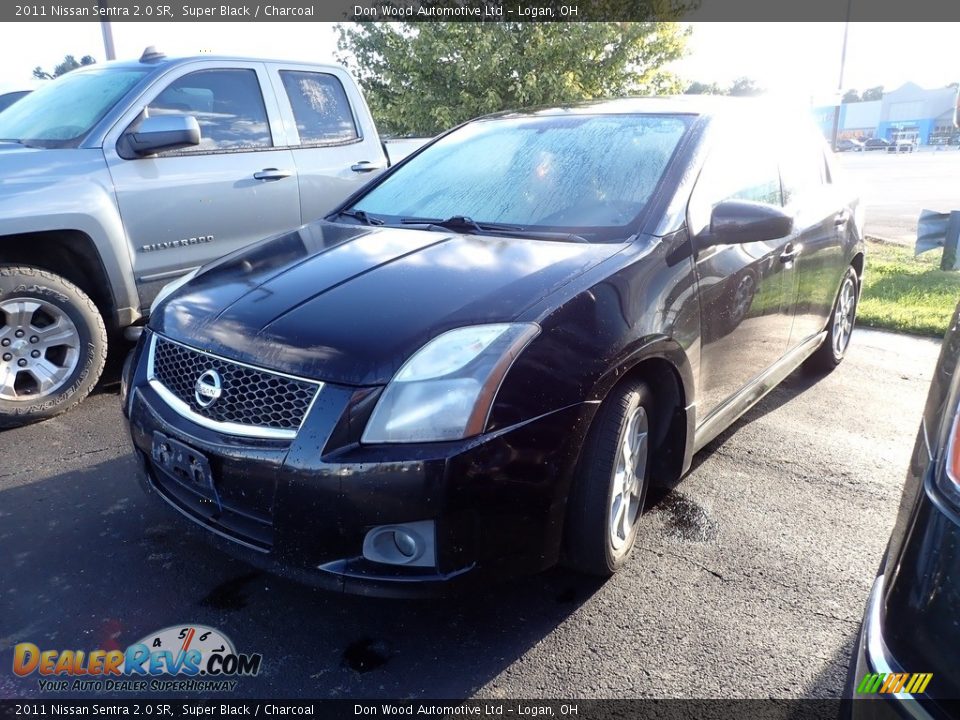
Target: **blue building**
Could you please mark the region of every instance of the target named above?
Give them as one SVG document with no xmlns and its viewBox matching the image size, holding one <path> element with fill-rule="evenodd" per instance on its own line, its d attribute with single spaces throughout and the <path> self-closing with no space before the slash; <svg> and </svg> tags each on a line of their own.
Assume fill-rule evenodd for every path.
<svg viewBox="0 0 960 720">
<path fill-rule="evenodd" d="M 882 100 L 840 104 L 839 138 L 866 139 L 872 137 L 892 139 L 896 133 L 903 137 L 916 137 L 920 145 L 942 144 L 947 142 L 959 132 L 954 122 L 958 106 L 958 90 L 954 87 L 927 90 L 913 83 L 907 83 L 901 87 L 884 94 Z M 817 107 L 813 111 L 826 137 L 832 136 L 834 107 Z"/>
</svg>

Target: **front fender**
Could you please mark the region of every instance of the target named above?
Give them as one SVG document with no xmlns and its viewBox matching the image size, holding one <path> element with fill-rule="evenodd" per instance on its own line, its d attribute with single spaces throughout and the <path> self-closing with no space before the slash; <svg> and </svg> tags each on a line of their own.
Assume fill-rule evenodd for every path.
<svg viewBox="0 0 960 720">
<path fill-rule="evenodd" d="M 90 241 L 99 259 L 109 283 L 117 322 L 121 326 L 131 324 L 139 314 L 139 300 L 133 273 L 129 246 L 116 202 L 112 182 L 101 151 L 97 149 L 67 149 L 63 150 L 35 150 L 0 154 L 0 252 L 4 242 L 26 234 L 73 231 L 85 235 Z"/>
</svg>

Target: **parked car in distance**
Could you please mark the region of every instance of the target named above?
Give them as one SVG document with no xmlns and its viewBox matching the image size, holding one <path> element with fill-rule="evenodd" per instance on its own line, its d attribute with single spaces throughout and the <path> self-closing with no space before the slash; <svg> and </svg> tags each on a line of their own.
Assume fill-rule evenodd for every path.
<svg viewBox="0 0 960 720">
<path fill-rule="evenodd" d="M 0 427 L 40 420 L 70 409 L 87 395 L 100 377 L 109 340 L 142 323 L 155 294 L 167 283 L 209 261 L 268 236 L 319 218 L 389 164 L 360 89 L 343 67 L 207 55 L 174 59 L 150 49 L 138 61 L 98 64 L 73 71 L 45 84 L 0 114 L 0 333 L 27 346 L 0 352 Z"/>
<path fill-rule="evenodd" d="M 853 661 L 853 698 L 886 701 L 883 716 L 922 718 L 949 717 L 953 713 L 941 703 L 960 699 L 960 627 L 957 615 L 960 599 L 960 411 L 960 310 L 958 306 L 942 347 L 925 406 L 891 537 L 868 601 Z M 876 703 L 853 702 L 853 717 L 880 717 Z"/>
<path fill-rule="evenodd" d="M 850 138 L 842 139 L 837 142 L 837 152 L 860 152 L 864 150 L 864 143 L 858 139 Z"/>
<path fill-rule="evenodd" d="M 842 362 L 852 332 L 864 260 L 858 200 L 834 178 L 832 155 L 816 128 L 773 107 L 746 100 L 688 97 L 621 100 L 491 116 L 457 127 L 363 188 L 324 220 L 224 257 L 162 292 L 124 373 L 121 396 L 146 491 L 256 563 L 342 591 L 391 595 L 431 593 L 544 569 L 561 561 L 583 572 L 607 577 L 623 565 L 631 553 L 650 481 L 673 482 L 689 468 L 693 455 L 803 362 L 822 372 Z M 764 135 L 765 129 L 795 125 L 790 147 Z"/>
<path fill-rule="evenodd" d="M 886 151 L 891 147 L 891 142 L 882 138 L 869 138 L 864 143 L 864 151 Z"/>
<path fill-rule="evenodd" d="M 887 148 L 888 152 L 899 153 L 911 153 L 916 151 L 919 143 L 919 133 L 916 131 L 898 131 L 893 133 L 891 138 L 889 147 Z"/>
</svg>

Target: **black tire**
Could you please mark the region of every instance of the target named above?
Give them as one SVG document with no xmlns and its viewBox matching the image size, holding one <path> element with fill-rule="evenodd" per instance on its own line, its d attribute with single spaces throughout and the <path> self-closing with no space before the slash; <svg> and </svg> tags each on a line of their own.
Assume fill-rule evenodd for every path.
<svg viewBox="0 0 960 720">
<path fill-rule="evenodd" d="M 855 324 L 857 306 L 859 298 L 859 279 L 853 267 L 849 267 L 844 275 L 827 324 L 827 335 L 823 343 L 804 363 L 804 368 L 810 372 L 820 374 L 830 372 L 840 364 L 846 354 Z M 839 348 L 837 339 L 840 327 L 838 323 L 838 314 L 846 293 L 848 289 L 852 289 L 849 326 L 845 333 L 845 339 L 842 334 Z"/>
<path fill-rule="evenodd" d="M 592 575 L 608 577 L 615 573 L 628 559 L 633 547 L 649 484 L 651 459 L 650 438 L 656 437 L 653 425 L 653 396 L 646 384 L 639 381 L 628 381 L 613 390 L 600 408 L 587 436 L 569 501 L 565 541 L 565 563 L 573 569 Z M 636 474 L 636 498 L 630 493 L 631 500 L 626 505 L 625 512 L 636 513 L 618 546 L 614 544 L 613 533 L 616 493 L 618 486 L 618 467 L 629 422 L 641 410 L 646 422 L 646 434 L 641 447 L 634 455 L 643 460 L 643 471 Z"/>
<path fill-rule="evenodd" d="M 22 267 L 0 267 L 0 428 L 8 428 L 40 421 L 63 413 L 80 403 L 90 392 L 100 378 L 106 359 L 108 343 L 104 321 L 92 300 L 74 284 L 57 275 L 37 268 Z M 22 369 L 21 364 L 30 364 L 34 358 L 48 362 L 58 371 L 48 389 L 42 389 L 35 375 Z M 57 337 L 73 333 L 74 337 L 56 346 Z M 44 330 L 48 331 L 49 341 L 39 339 Z M 63 332 L 54 333 L 55 328 L 63 328 Z M 40 328 L 35 336 L 31 328 Z M 13 312 L 22 311 L 15 317 Z"/>
</svg>

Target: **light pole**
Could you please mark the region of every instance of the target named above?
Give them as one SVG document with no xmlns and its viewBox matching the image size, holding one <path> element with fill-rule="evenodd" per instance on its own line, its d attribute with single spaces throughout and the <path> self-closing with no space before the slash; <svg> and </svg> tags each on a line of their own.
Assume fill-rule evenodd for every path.
<svg viewBox="0 0 960 720">
<path fill-rule="evenodd" d="M 834 152 L 836 152 L 839 131 L 840 115 L 840 105 L 842 101 L 842 97 L 844 82 L 845 61 L 846 57 L 852 0 L 847 0 L 846 19 L 844 25 L 844 31 L 842 48 L 838 89 L 838 97 L 834 112 L 832 139 L 831 145 Z"/>
<path fill-rule="evenodd" d="M 109 20 L 103 20 L 100 22 L 106 59 L 107 61 L 116 60 L 111 24 Z M 107 6 L 108 0 L 97 0 L 100 11 L 105 11 Z"/>
</svg>

